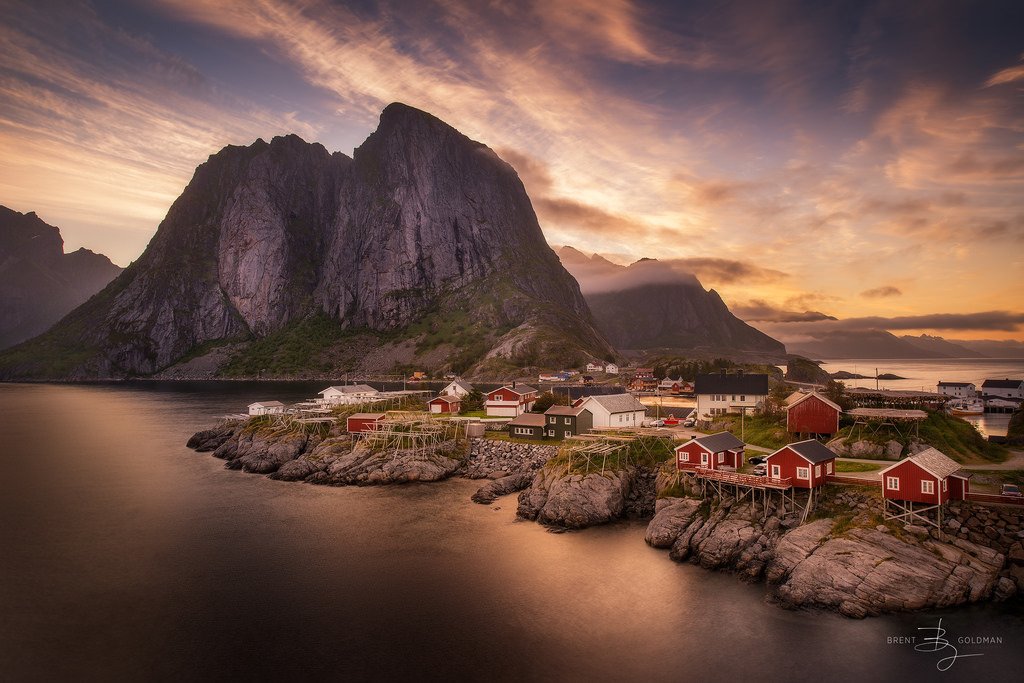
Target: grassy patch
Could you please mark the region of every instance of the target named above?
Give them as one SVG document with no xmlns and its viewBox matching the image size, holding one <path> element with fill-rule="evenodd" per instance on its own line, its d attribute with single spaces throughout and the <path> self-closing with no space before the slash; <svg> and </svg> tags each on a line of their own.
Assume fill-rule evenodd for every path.
<svg viewBox="0 0 1024 683">
<path fill-rule="evenodd" d="M 673 457 L 672 443 L 668 440 L 655 437 L 642 437 L 633 441 L 622 444 L 623 448 L 606 455 L 591 456 L 589 462 L 584 454 L 574 453 L 572 446 L 567 445 L 560 448 L 559 453 L 549 461 L 548 466 L 559 468 L 564 468 L 566 472 L 585 474 L 604 471 L 606 473 L 622 470 L 630 466 L 658 467 Z"/>
<path fill-rule="evenodd" d="M 746 443 L 767 448 L 776 449 L 786 445 L 792 441 L 785 428 L 785 418 L 775 419 L 759 414 L 749 414 L 742 418 L 742 430 L 741 428 L 741 415 L 730 415 L 715 418 L 715 422 L 725 422 L 724 429 L 739 437 L 742 433 L 742 438 Z"/>
<path fill-rule="evenodd" d="M 929 411 L 928 416 L 919 426 L 919 438 L 926 444 L 935 448 L 960 463 L 980 462 L 1001 462 L 1007 458 L 1009 453 L 1004 446 L 988 442 L 970 423 L 945 413 Z M 906 447 L 913 437 L 906 434 L 907 429 L 901 429 L 905 434 L 898 433 L 892 427 L 882 427 L 870 434 L 866 429 L 847 427 L 840 431 L 840 438 L 860 440 L 881 445 L 894 440 Z"/>
<path fill-rule="evenodd" d="M 852 462 L 837 460 L 835 464 L 835 469 L 837 473 L 866 472 L 876 471 L 881 469 L 882 465 L 871 464 L 867 463 Z"/>
</svg>

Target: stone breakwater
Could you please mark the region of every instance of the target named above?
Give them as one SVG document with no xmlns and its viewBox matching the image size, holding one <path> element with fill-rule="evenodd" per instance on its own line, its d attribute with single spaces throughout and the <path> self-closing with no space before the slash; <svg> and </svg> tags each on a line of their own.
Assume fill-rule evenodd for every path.
<svg viewBox="0 0 1024 683">
<path fill-rule="evenodd" d="M 227 468 L 268 475 L 271 479 L 329 485 L 368 485 L 438 481 L 457 475 L 472 479 L 492 479 L 473 497 L 477 502 L 490 503 L 498 496 L 517 491 L 529 485 L 535 472 L 557 453 L 557 447 L 515 443 L 486 439 L 471 439 L 467 449 L 465 442 L 446 441 L 430 449 L 400 449 L 374 450 L 337 427 L 322 435 L 254 427 L 246 421 L 197 432 L 188 440 L 187 446 L 199 452 L 211 452 L 215 457 L 225 460 Z"/>
<path fill-rule="evenodd" d="M 749 581 L 766 581 L 773 599 L 786 608 L 813 607 L 833 610 L 854 618 L 891 612 L 952 606 L 987 600 L 1005 600 L 1024 591 L 1024 554 L 1020 515 L 1014 512 L 989 510 L 969 505 L 954 506 L 943 530 L 891 523 L 869 525 L 878 502 L 852 488 L 836 495 L 829 509 L 846 511 L 845 515 L 822 518 L 800 526 L 796 517 L 775 509 L 765 518 L 760 510 L 728 498 L 704 501 L 691 498 L 667 498 L 658 501 L 658 511 L 647 527 L 646 541 L 654 547 L 668 549 L 672 560 L 693 562 L 707 569 L 730 571 Z"/>
</svg>

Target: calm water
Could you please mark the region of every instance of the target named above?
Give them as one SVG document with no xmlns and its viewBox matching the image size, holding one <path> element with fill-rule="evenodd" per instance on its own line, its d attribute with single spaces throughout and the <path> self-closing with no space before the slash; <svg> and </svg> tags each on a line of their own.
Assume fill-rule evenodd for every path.
<svg viewBox="0 0 1024 683">
<path fill-rule="evenodd" d="M 514 519 L 514 496 L 487 508 L 467 501 L 476 484 L 459 480 L 431 485 L 384 488 L 331 488 L 282 483 L 223 469 L 221 461 L 182 446 L 193 429 L 258 398 L 298 399 L 310 395 L 311 385 L 194 384 L 84 385 L 0 385 L 0 512 L 0 676 L 5 680 L 469 679 L 484 680 L 911 680 L 1016 680 L 1024 660 L 1024 622 L 1018 608 L 990 607 L 859 621 L 827 614 L 787 612 L 764 602 L 764 589 L 689 565 L 677 565 L 643 543 L 644 524 L 634 521 L 560 536 Z M 934 626 L 941 616 L 949 636 L 1002 637 L 1003 645 L 960 645 L 961 653 L 980 653 L 941 675 L 934 669 L 937 657 L 887 643 L 888 637 L 922 635 L 915 629 Z"/>
</svg>

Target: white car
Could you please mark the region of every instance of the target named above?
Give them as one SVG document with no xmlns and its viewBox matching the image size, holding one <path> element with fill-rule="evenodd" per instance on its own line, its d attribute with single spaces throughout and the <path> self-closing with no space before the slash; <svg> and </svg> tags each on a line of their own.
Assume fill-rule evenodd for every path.
<svg viewBox="0 0 1024 683">
<path fill-rule="evenodd" d="M 767 464 L 759 464 L 754 467 L 753 472 L 754 476 L 767 476 Z"/>
</svg>

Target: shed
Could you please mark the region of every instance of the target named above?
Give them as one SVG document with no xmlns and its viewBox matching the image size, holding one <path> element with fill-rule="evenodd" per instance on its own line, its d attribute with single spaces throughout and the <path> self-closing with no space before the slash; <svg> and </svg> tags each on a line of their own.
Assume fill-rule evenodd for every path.
<svg viewBox="0 0 1024 683">
<path fill-rule="evenodd" d="M 714 434 L 693 438 L 675 448 L 677 470 L 690 470 L 698 467 L 715 470 L 727 467 L 738 469 L 743 465 L 744 452 L 745 446 L 744 442 L 729 432 L 725 431 Z"/>
<path fill-rule="evenodd" d="M 441 395 L 432 399 L 428 403 L 428 411 L 435 414 L 451 414 L 458 413 L 461 408 L 461 397 L 450 395 Z"/>
<path fill-rule="evenodd" d="M 838 433 L 840 416 L 842 410 L 840 406 L 828 399 L 820 395 L 815 391 L 787 399 L 787 432 L 794 434 L 821 435 L 833 435 Z"/>
<path fill-rule="evenodd" d="M 272 414 L 280 414 L 284 412 L 285 407 L 283 403 L 279 401 L 262 401 L 252 403 L 248 405 L 248 415 L 253 416 Z"/>
<path fill-rule="evenodd" d="M 809 439 L 784 446 L 766 457 L 769 477 L 773 479 L 789 479 L 795 488 L 814 489 L 826 483 L 828 475 L 834 474 L 836 454 L 817 440 Z"/>
<path fill-rule="evenodd" d="M 378 423 L 385 419 L 386 413 L 355 413 L 347 418 L 346 424 L 348 432 L 353 433 L 357 433 L 373 431 L 377 429 Z"/>
<path fill-rule="evenodd" d="M 544 435 L 545 425 L 545 415 L 537 413 L 524 413 L 511 420 L 508 424 L 508 428 L 510 436 L 535 439 L 542 439 Z"/>
</svg>

